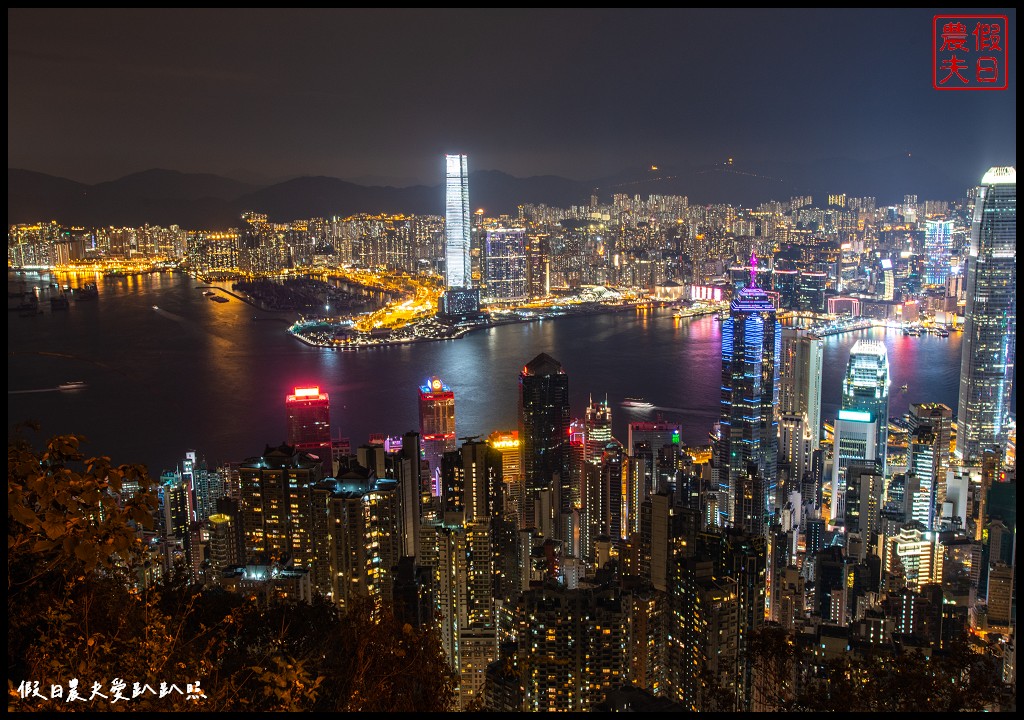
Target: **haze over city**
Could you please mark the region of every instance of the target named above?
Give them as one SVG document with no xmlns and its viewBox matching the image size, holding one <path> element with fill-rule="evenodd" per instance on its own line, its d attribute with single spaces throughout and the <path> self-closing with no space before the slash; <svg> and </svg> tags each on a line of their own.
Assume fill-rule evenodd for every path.
<svg viewBox="0 0 1024 720">
<path fill-rule="evenodd" d="M 794 165 L 868 163 L 912 155 L 958 192 L 991 166 L 1015 163 L 1015 9 L 999 9 L 1010 21 L 1009 90 L 998 92 L 936 92 L 932 86 L 932 15 L 928 9 L 324 9 L 8 9 L 8 165 L 94 184 L 152 168 L 219 174 L 261 184 L 307 175 L 326 175 L 368 185 L 438 185 L 438 156 L 451 151 L 470 155 L 473 170 L 497 170 L 519 177 L 549 174 L 586 182 L 641 168 L 702 166 L 732 159 L 747 172 L 783 175 Z"/>
</svg>

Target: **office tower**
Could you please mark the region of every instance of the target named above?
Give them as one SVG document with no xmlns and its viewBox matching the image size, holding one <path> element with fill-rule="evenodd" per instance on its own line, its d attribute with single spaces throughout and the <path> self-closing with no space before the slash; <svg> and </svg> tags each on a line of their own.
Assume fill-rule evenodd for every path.
<svg viewBox="0 0 1024 720">
<path fill-rule="evenodd" d="M 765 507 L 768 512 L 770 499 L 774 497 L 777 479 L 779 382 L 782 334 L 775 308 L 766 292 L 752 284 L 741 289 L 731 303 L 729 318 L 722 323 L 722 368 L 720 430 L 717 461 L 718 481 L 722 491 L 728 494 L 727 510 L 730 521 L 736 521 L 736 495 L 739 478 L 746 473 L 751 462 L 756 464 L 766 492 Z"/>
<path fill-rule="evenodd" d="M 641 518 L 641 509 L 644 503 L 650 496 L 654 488 L 655 456 L 650 446 L 646 443 L 642 442 L 633 447 L 632 452 L 627 459 L 627 466 L 626 503 L 628 510 L 625 530 L 627 537 L 634 537 L 640 532 Z"/>
<path fill-rule="evenodd" d="M 329 397 L 326 392 L 322 393 L 317 385 L 310 387 L 295 387 L 293 393 L 286 396 L 287 431 L 286 443 L 293 446 L 298 450 L 315 456 L 320 459 L 328 476 L 333 472 L 330 417 L 329 412 Z"/>
<path fill-rule="evenodd" d="M 667 445 L 679 445 L 681 441 L 681 433 L 682 427 L 680 423 L 658 420 L 656 421 L 644 421 L 630 422 L 627 427 L 627 448 L 631 450 L 635 449 L 638 443 L 646 443 L 655 455 Z"/>
<path fill-rule="evenodd" d="M 800 490 L 804 475 L 811 473 L 813 452 L 819 446 L 815 441 L 805 414 L 796 415 L 782 414 L 779 421 L 780 439 L 780 467 L 785 466 L 789 474 L 789 484 L 787 490 Z"/>
<path fill-rule="evenodd" d="M 899 582 L 905 582 L 906 587 L 918 592 L 923 585 L 942 582 L 943 570 L 943 549 L 939 539 L 939 534 L 929 532 L 918 522 L 911 521 L 904 524 L 896 535 L 885 537 L 882 561 L 882 572 L 886 583 L 891 581 L 892 576 L 900 577 Z"/>
<path fill-rule="evenodd" d="M 852 347 L 846 373 L 843 380 L 842 390 L 841 409 L 863 411 L 871 414 L 876 422 L 875 458 L 880 464 L 880 468 L 885 476 L 887 467 L 887 455 L 889 415 L 889 389 L 890 381 L 888 357 L 886 347 L 882 342 L 859 340 Z"/>
<path fill-rule="evenodd" d="M 816 313 L 824 313 L 827 307 L 826 296 L 828 277 L 826 273 L 810 271 L 801 271 L 798 276 L 796 288 L 797 300 L 797 309 L 802 311 Z"/>
<path fill-rule="evenodd" d="M 524 228 L 495 228 L 486 231 L 484 264 L 485 296 L 492 301 L 505 302 L 523 301 L 529 297 L 527 269 L 526 232 Z"/>
<path fill-rule="evenodd" d="M 402 544 L 402 556 L 418 557 L 421 526 L 423 519 L 424 496 L 430 498 L 429 476 L 423 472 L 424 464 L 419 433 L 408 432 L 403 435 L 401 447 L 387 455 L 386 461 L 389 471 L 389 477 L 395 478 L 399 487 L 399 539 Z"/>
<path fill-rule="evenodd" d="M 471 260 L 471 217 L 468 192 L 468 168 L 466 155 L 448 154 L 446 158 L 446 179 L 445 252 L 446 284 L 447 289 L 456 289 L 472 287 Z"/>
<path fill-rule="evenodd" d="M 823 339 L 804 329 L 786 327 L 782 331 L 782 358 L 780 364 L 780 377 L 779 410 L 782 415 L 805 415 L 807 419 L 806 425 L 811 435 L 813 448 L 817 446 L 821 438 L 821 392 L 823 369 Z"/>
<path fill-rule="evenodd" d="M 618 545 L 625 536 L 627 518 L 630 511 L 628 507 L 627 479 L 628 459 L 620 443 L 614 441 L 607 444 L 602 454 L 600 463 L 601 479 L 601 519 L 598 524 L 605 530 L 600 534 L 608 534 L 613 545 Z"/>
<path fill-rule="evenodd" d="M 841 409 L 835 423 L 833 442 L 833 457 L 831 518 L 834 524 L 839 524 L 844 520 L 847 491 L 846 468 L 851 465 L 870 466 L 878 463 L 877 442 L 877 417 L 869 411 Z"/>
<path fill-rule="evenodd" d="M 568 377 L 560 362 L 542 352 L 525 366 L 519 376 L 518 412 L 524 486 L 522 528 L 537 527 L 538 521 L 535 515 L 536 495 L 543 489 L 550 489 L 557 494 L 554 509 L 567 513 L 571 508 L 572 495 L 569 462 L 569 437 L 570 415 Z"/>
<path fill-rule="evenodd" d="M 951 262 L 953 255 L 953 220 L 927 220 L 925 234 L 925 284 L 944 286 L 950 274 Z"/>
<path fill-rule="evenodd" d="M 859 561 L 863 560 L 869 548 L 874 548 L 880 533 L 880 516 L 883 488 L 883 478 L 873 463 L 867 465 L 851 464 L 845 470 L 846 484 L 846 497 L 844 515 L 844 527 L 847 534 L 857 533 L 863 541 L 858 544 L 859 551 L 854 558 Z"/>
<path fill-rule="evenodd" d="M 488 436 L 487 443 L 494 449 L 499 452 L 502 460 L 501 469 L 504 498 L 502 504 L 506 513 L 515 513 L 518 518 L 521 511 L 523 489 L 523 482 L 519 434 L 517 430 L 509 431 L 494 431 Z"/>
<path fill-rule="evenodd" d="M 585 453 L 585 461 L 592 464 L 599 464 L 606 446 L 612 441 L 612 421 L 611 410 L 607 398 L 603 401 L 593 402 L 592 397 L 585 411 L 584 428 L 586 448 Z"/>
<path fill-rule="evenodd" d="M 946 473 L 949 463 L 951 424 L 951 410 L 946 405 L 931 403 L 927 404 L 911 404 L 910 409 L 907 458 L 907 472 L 914 475 L 920 484 L 920 496 L 912 504 L 912 518 L 924 524 L 930 530 L 937 530 L 941 519 L 942 504 L 946 501 Z"/>
<path fill-rule="evenodd" d="M 946 473 L 950 466 L 952 423 L 952 409 L 941 403 L 911 403 L 909 407 L 909 429 L 911 434 L 923 427 L 930 427 L 935 437 L 936 472 L 942 481 Z"/>
<path fill-rule="evenodd" d="M 977 465 L 984 449 L 993 446 L 1003 448 L 1006 444 L 1014 375 L 1016 326 L 1016 192 L 1015 167 L 993 167 L 983 177 L 977 192 L 967 265 L 967 283 L 957 424 L 957 455 L 965 465 Z"/>
<path fill-rule="evenodd" d="M 528 244 L 526 249 L 527 259 L 527 270 L 528 292 L 531 299 L 545 298 L 550 295 L 550 264 L 551 260 L 550 241 L 550 236 L 546 234 L 530 234 L 528 238 Z"/>
<path fill-rule="evenodd" d="M 463 443 L 458 449 L 445 453 L 442 460 L 442 505 L 447 523 L 452 521 L 457 514 L 460 523 L 468 523 L 476 520 L 494 518 L 502 515 L 502 469 L 503 461 L 500 453 L 483 440 L 471 439 Z"/>
<path fill-rule="evenodd" d="M 989 571 L 987 590 L 987 605 L 988 609 L 987 620 L 990 627 L 1003 628 L 1011 632 L 1014 624 L 1014 580 L 1015 566 L 997 561 Z"/>
<path fill-rule="evenodd" d="M 774 268 L 773 277 L 773 290 L 779 294 L 780 309 L 789 310 L 794 310 L 798 308 L 798 270 Z"/>
<path fill-rule="evenodd" d="M 438 376 L 432 376 L 418 389 L 419 426 L 423 456 L 428 463 L 430 476 L 434 482 L 434 495 L 438 494 L 437 480 L 439 476 L 442 454 L 456 449 L 455 399 L 453 391 Z"/>
</svg>

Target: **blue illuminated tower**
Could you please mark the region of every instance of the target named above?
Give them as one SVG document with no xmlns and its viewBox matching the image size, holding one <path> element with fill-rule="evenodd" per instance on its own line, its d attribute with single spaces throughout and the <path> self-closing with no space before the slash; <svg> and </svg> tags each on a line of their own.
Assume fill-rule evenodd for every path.
<svg viewBox="0 0 1024 720">
<path fill-rule="evenodd" d="M 764 513 L 772 512 L 777 481 L 778 441 L 777 407 L 779 403 L 782 330 L 771 297 L 755 283 L 756 258 L 752 258 L 751 283 L 737 291 L 731 304 L 730 316 L 722 325 L 722 368 L 720 436 L 717 446 L 717 468 L 720 488 L 727 496 L 728 521 L 737 526 L 737 489 L 749 475 L 752 465 L 756 467 L 765 494 Z"/>
<path fill-rule="evenodd" d="M 949 220 L 926 220 L 925 242 L 926 272 L 925 282 L 930 285 L 944 286 L 950 274 L 953 251 L 953 222 Z"/>
<path fill-rule="evenodd" d="M 446 176 L 445 257 L 446 285 L 447 289 L 468 288 L 472 286 L 471 260 L 471 218 L 468 195 L 468 164 L 466 155 L 448 154 L 446 158 Z"/>
<path fill-rule="evenodd" d="M 1016 222 L 1016 194 L 1015 167 L 994 167 L 983 176 L 976 200 L 966 272 L 966 301 L 957 421 L 957 455 L 964 464 L 979 464 L 985 450 L 995 446 L 1005 451 L 1009 426 L 1009 414 L 1014 376 L 1016 319 L 1016 271 L 1015 260 Z"/>
</svg>

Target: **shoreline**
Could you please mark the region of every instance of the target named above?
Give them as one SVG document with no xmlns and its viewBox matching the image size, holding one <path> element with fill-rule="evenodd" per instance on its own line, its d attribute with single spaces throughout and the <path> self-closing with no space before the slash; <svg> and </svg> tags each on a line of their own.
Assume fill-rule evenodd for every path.
<svg viewBox="0 0 1024 720">
<path fill-rule="evenodd" d="M 298 321 L 288 328 L 287 332 L 301 342 L 309 346 L 331 350 L 354 351 L 365 349 L 428 342 L 434 342 L 458 339 L 472 332 L 506 325 L 555 320 L 560 318 L 608 314 L 671 306 L 663 301 L 625 305 L 616 305 L 597 303 L 590 304 L 586 307 L 579 307 L 528 317 L 489 319 L 485 322 L 454 326 L 447 326 L 453 331 L 448 335 L 436 337 L 417 335 L 395 339 L 381 337 L 376 341 L 370 336 L 362 342 L 348 342 L 318 341 L 305 335 L 294 327 L 303 321 Z M 712 309 L 693 313 L 684 317 L 697 317 L 716 314 L 720 310 Z M 307 325 L 321 325 L 341 327 L 338 323 L 324 322 L 319 323 L 311 322 Z"/>
</svg>

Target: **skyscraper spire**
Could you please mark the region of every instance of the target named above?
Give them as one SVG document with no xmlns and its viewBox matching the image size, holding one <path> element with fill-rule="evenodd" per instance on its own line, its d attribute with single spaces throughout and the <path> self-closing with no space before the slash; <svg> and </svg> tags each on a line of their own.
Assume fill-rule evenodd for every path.
<svg viewBox="0 0 1024 720">
<path fill-rule="evenodd" d="M 752 250 L 750 262 L 751 267 L 750 274 L 750 287 L 757 287 L 756 276 L 756 270 L 757 262 L 756 253 Z"/>
</svg>

